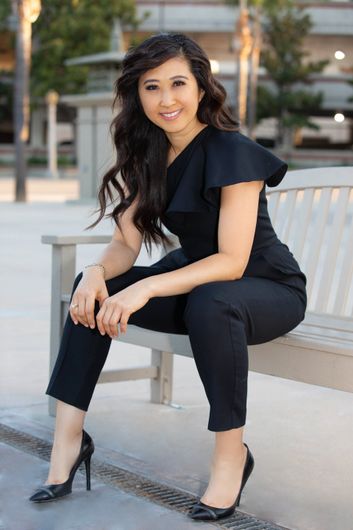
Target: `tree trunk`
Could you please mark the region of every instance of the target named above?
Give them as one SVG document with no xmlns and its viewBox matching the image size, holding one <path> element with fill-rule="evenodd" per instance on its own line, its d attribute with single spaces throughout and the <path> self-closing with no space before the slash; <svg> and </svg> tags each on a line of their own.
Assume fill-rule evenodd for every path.
<svg viewBox="0 0 353 530">
<path fill-rule="evenodd" d="M 261 13 L 259 8 L 257 5 L 255 13 L 254 30 L 253 32 L 254 40 L 251 56 L 250 87 L 248 113 L 248 133 L 249 137 L 254 138 L 254 130 L 256 123 L 257 92 L 258 76 L 258 71 L 259 67 L 262 43 Z"/>
<path fill-rule="evenodd" d="M 26 201 L 26 187 L 27 165 L 25 152 L 25 148 L 29 137 L 29 78 L 31 47 L 31 22 L 24 17 L 24 3 L 28 0 L 16 0 L 16 5 L 18 21 L 16 39 L 15 87 L 14 106 L 15 146 L 16 161 L 15 165 L 16 187 L 15 200 L 21 202 Z"/>
</svg>

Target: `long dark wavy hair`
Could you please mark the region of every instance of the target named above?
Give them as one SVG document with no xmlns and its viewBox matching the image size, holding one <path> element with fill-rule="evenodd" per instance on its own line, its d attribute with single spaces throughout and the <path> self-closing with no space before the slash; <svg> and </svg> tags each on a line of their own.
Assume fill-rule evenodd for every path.
<svg viewBox="0 0 353 530">
<path fill-rule="evenodd" d="M 171 58 L 184 58 L 197 81 L 198 87 L 205 91 L 197 111 L 197 118 L 201 123 L 212 125 L 221 130 L 232 131 L 239 129 L 239 124 L 225 104 L 227 93 L 222 84 L 213 76 L 209 59 L 203 49 L 192 38 L 180 33 L 163 33 L 151 36 L 135 47 L 129 48 L 122 62 L 122 71 L 114 86 L 116 94 L 114 98 L 112 108 L 118 103 L 121 109 L 110 125 L 110 130 L 116 150 L 116 163 L 104 174 L 98 196 L 100 206 L 98 219 L 87 228 L 93 228 L 104 217 L 112 217 L 120 229 L 119 218 L 138 196 L 138 202 L 133 219 L 134 224 L 142 235 L 148 253 L 151 254 L 152 241 L 157 244 L 171 241 L 162 230 L 161 216 L 166 207 L 167 154 L 171 144 L 163 130 L 150 121 L 145 114 L 139 98 L 138 83 L 140 76 L 150 69 L 156 68 Z M 108 198 L 113 210 L 106 215 Z M 119 171 L 127 194 L 118 180 Z M 120 200 L 116 196 L 117 190 Z"/>
</svg>

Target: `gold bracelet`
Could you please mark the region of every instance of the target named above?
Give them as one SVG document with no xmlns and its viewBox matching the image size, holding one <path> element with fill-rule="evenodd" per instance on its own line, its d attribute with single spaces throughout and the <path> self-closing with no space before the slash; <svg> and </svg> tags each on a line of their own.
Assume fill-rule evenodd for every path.
<svg viewBox="0 0 353 530">
<path fill-rule="evenodd" d="M 105 268 L 102 264 L 98 263 L 95 263 L 87 265 L 83 268 L 86 269 L 92 267 L 97 267 L 97 266 L 102 268 L 103 272 L 103 278 L 105 278 Z"/>
</svg>

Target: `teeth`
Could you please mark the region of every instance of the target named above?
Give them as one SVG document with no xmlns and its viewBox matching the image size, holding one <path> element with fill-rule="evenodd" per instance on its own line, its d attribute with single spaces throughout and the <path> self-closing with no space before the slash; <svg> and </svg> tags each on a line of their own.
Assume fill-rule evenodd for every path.
<svg viewBox="0 0 353 530">
<path fill-rule="evenodd" d="M 167 117 L 172 117 L 177 115 L 180 111 L 179 110 L 172 113 L 163 113 L 161 114 Z"/>
</svg>

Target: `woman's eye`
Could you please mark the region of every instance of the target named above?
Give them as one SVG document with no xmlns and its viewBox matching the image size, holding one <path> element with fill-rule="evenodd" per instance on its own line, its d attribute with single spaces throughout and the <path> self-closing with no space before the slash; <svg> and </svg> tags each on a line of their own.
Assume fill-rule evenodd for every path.
<svg viewBox="0 0 353 530">
<path fill-rule="evenodd" d="M 180 86 L 185 85 L 185 82 L 180 79 L 176 81 L 174 81 L 173 85 L 176 86 Z M 158 89 L 158 85 L 147 85 L 146 88 L 146 90 L 154 90 Z"/>
</svg>

